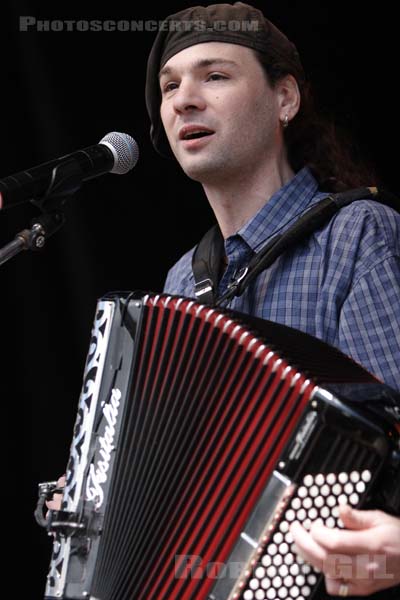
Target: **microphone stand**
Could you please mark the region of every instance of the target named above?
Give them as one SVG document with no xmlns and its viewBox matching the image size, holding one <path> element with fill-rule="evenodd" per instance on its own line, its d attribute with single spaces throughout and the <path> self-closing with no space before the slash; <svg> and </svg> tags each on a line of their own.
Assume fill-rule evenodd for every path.
<svg viewBox="0 0 400 600">
<path fill-rule="evenodd" d="M 56 232 L 65 222 L 65 215 L 62 208 L 68 198 L 80 189 L 83 179 L 84 178 L 76 173 L 76 164 L 71 160 L 67 160 L 55 166 L 50 177 L 50 183 L 45 193 L 37 198 L 29 200 L 41 210 L 42 214 L 32 220 L 29 229 L 24 229 L 16 234 L 15 239 L 0 249 L 0 266 L 23 250 L 30 250 L 37 251 L 43 249 L 48 238 Z"/>
</svg>

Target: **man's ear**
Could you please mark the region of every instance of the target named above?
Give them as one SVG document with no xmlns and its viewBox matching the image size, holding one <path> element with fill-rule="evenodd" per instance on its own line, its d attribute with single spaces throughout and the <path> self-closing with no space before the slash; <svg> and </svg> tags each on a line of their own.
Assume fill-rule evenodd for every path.
<svg viewBox="0 0 400 600">
<path fill-rule="evenodd" d="M 292 75 L 288 74 L 276 83 L 276 89 L 278 98 L 280 113 L 280 120 L 283 122 L 288 121 L 290 122 L 296 115 L 300 107 L 301 97 L 297 81 Z"/>
</svg>

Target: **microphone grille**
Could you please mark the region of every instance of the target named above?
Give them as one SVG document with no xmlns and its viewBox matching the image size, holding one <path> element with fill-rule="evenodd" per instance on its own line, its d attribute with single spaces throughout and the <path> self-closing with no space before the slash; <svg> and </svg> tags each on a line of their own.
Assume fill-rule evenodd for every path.
<svg viewBox="0 0 400 600">
<path fill-rule="evenodd" d="M 115 132 L 110 132 L 103 137 L 99 143 L 105 145 L 110 148 L 114 156 L 114 165 L 110 172 L 116 174 L 124 174 L 131 170 L 136 164 L 139 157 L 139 149 L 135 140 L 129 135 L 125 133 Z"/>
</svg>

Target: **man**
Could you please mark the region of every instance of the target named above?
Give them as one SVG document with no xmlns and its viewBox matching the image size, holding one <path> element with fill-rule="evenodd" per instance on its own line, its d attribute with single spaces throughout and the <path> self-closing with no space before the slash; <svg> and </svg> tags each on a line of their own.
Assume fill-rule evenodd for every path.
<svg viewBox="0 0 400 600">
<path fill-rule="evenodd" d="M 159 31 L 149 57 L 146 88 L 146 100 L 151 122 L 151 135 L 154 146 L 162 154 L 173 154 L 187 175 L 201 184 L 215 215 L 223 242 L 218 281 L 214 282 L 217 296 L 223 296 L 233 277 L 275 236 L 282 233 L 330 190 L 337 191 L 370 183 L 351 164 L 325 126 L 312 112 L 306 80 L 297 51 L 293 44 L 254 8 L 241 3 L 191 8 L 166 18 L 168 26 Z M 252 281 L 241 296 L 230 299 L 230 308 L 301 329 L 339 348 L 393 388 L 400 389 L 400 215 L 386 206 L 363 199 L 341 209 L 335 217 L 312 233 L 307 239 L 289 249 Z M 341 515 L 347 531 L 314 527 L 309 533 L 296 524 L 293 531 L 298 548 L 306 558 L 326 574 L 327 593 L 358 596 L 389 588 L 400 582 L 400 520 L 380 512 L 357 511 L 343 508 Z M 371 575 L 376 567 L 369 561 L 362 575 L 341 581 L 332 577 L 327 560 L 329 553 L 346 551 L 352 561 L 372 548 L 376 554 L 385 555 L 388 578 Z M 169 272 L 165 286 L 166 292 L 192 297 L 196 297 L 196 281 L 192 270 L 193 248 Z M 248 23 L 256 23 L 257 27 L 249 32 Z"/>
<path fill-rule="evenodd" d="M 265 31 L 220 31 L 212 28 L 214 22 L 251 23 L 261 19 L 258 12 L 238 3 L 232 7 L 228 5 L 187 10 L 170 17 L 173 22 L 208 23 L 205 31 L 159 31 L 148 62 L 146 99 L 152 125 L 152 140 L 158 152 L 171 155 L 171 150 L 187 175 L 202 184 L 225 241 L 224 271 L 218 285 L 218 295 L 222 296 L 236 271 L 248 264 L 250 258 L 278 234 L 282 233 L 313 205 L 327 195 L 327 188 L 339 190 L 370 184 L 366 174 L 353 168 L 347 156 L 312 112 L 304 73 L 295 48 L 284 36 L 269 24 Z M 284 254 L 268 269 L 262 272 L 240 297 L 231 300 L 230 308 L 301 329 L 339 348 L 389 385 L 399 390 L 400 338 L 400 216 L 392 210 L 375 202 L 357 201 L 340 210 L 333 220 Z M 191 249 L 171 270 L 164 290 L 188 296 L 195 296 Z"/>
</svg>

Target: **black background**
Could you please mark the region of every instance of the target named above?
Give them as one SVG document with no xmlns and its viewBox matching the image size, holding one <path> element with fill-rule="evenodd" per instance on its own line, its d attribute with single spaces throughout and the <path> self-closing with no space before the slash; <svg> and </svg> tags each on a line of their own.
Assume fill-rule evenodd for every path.
<svg viewBox="0 0 400 600">
<path fill-rule="evenodd" d="M 107 175 L 87 183 L 66 205 L 66 226 L 52 237 L 41 253 L 23 252 L 1 266 L 2 387 L 4 459 L 3 497 L 7 502 L 3 516 L 9 527 L 3 537 L 7 569 L 14 569 L 15 598 L 41 599 L 50 557 L 50 541 L 33 520 L 37 482 L 57 478 L 65 469 L 97 297 L 111 290 L 161 290 L 167 270 L 182 253 L 194 245 L 213 220 L 200 185 L 187 179 L 174 162 L 159 157 L 151 146 L 144 97 L 146 59 L 156 33 L 147 32 L 19 32 L 19 16 L 32 15 L 38 19 L 160 19 L 194 3 L 183 2 L 126 4 L 117 0 L 102 7 L 75 2 L 34 5 L 29 2 L 8 3 L 2 9 L 2 133 L 0 178 L 96 143 L 109 131 L 127 132 L 137 140 L 141 156 L 135 169 L 125 176 Z M 369 6 L 362 2 L 307 2 L 278 0 L 254 3 L 296 43 L 322 111 L 334 115 L 359 143 L 361 153 L 372 161 L 386 187 L 399 194 L 397 144 L 399 129 L 397 22 L 394 3 L 382 2 Z M 22 205 L 0 214 L 0 245 L 5 245 L 39 213 L 33 205 Z"/>
</svg>

